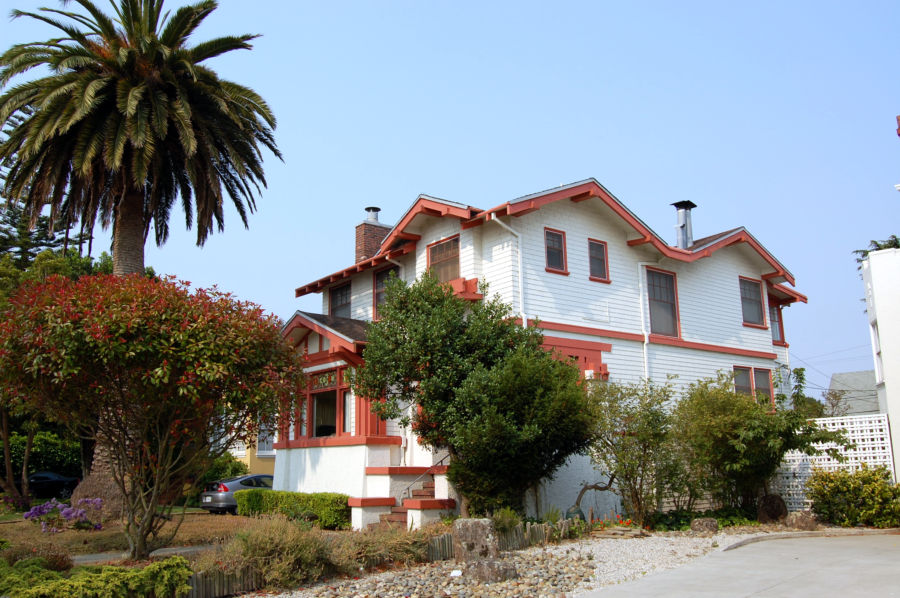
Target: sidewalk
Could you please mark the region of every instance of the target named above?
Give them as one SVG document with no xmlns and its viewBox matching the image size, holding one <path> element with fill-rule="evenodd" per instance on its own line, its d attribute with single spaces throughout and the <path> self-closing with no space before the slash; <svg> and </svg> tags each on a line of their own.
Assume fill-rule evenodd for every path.
<svg viewBox="0 0 900 598">
<path fill-rule="evenodd" d="M 72 559 L 75 565 L 115 564 L 127 557 L 127 553 L 118 551 L 89 554 L 73 555 Z M 198 545 L 196 546 L 172 547 L 159 549 L 151 552 L 150 558 L 162 558 L 174 555 L 185 555 L 194 554 L 214 547 L 211 545 Z"/>
<path fill-rule="evenodd" d="M 629 598 L 664 596 L 668 598 L 691 597 L 764 597 L 821 598 L 827 596 L 837 596 L 841 598 L 866 597 L 900 597 L 900 578 L 897 567 L 900 562 L 900 530 L 889 530 L 885 533 L 868 532 L 857 535 L 841 534 L 827 536 L 820 532 L 767 536 L 762 540 L 755 538 L 720 552 L 713 553 L 682 567 L 649 575 L 641 579 L 576 595 L 580 597 Z"/>
</svg>

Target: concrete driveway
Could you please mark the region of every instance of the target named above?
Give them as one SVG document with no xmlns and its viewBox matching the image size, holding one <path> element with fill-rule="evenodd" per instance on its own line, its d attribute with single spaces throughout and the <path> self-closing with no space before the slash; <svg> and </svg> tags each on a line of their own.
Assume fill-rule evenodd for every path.
<svg viewBox="0 0 900 598">
<path fill-rule="evenodd" d="M 735 549 L 711 554 L 680 568 L 653 574 L 637 580 L 578 595 L 608 598 L 662 597 L 785 597 L 796 598 L 900 597 L 900 533 L 886 535 L 869 535 L 842 537 L 814 537 L 777 539 L 745 545 Z"/>
</svg>

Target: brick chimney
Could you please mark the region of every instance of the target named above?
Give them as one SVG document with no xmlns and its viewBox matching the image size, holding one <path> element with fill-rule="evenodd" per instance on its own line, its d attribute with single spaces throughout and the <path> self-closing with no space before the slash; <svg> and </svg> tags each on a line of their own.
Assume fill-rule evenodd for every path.
<svg viewBox="0 0 900 598">
<path fill-rule="evenodd" d="M 378 215 L 381 209 L 377 207 L 366 207 L 367 219 L 355 227 L 355 262 L 357 263 L 366 259 L 373 257 L 378 253 L 381 243 L 391 228 L 389 225 L 382 224 L 378 220 Z"/>
</svg>

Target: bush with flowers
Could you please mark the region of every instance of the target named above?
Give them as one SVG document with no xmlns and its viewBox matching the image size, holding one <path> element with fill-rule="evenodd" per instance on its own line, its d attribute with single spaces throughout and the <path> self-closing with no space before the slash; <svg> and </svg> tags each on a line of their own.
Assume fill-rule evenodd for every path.
<svg viewBox="0 0 900 598">
<path fill-rule="evenodd" d="M 59 502 L 54 498 L 44 503 L 36 505 L 23 515 L 24 519 L 40 524 L 43 533 L 55 533 L 63 531 L 68 528 L 82 530 L 98 530 L 102 528 L 101 519 L 103 502 L 101 498 L 83 498 L 77 501 L 74 506 Z"/>
</svg>

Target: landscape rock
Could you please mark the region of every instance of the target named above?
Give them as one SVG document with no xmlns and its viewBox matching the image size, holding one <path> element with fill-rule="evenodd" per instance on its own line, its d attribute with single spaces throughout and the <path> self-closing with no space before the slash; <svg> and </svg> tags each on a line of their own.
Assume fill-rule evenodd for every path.
<svg viewBox="0 0 900 598">
<path fill-rule="evenodd" d="M 515 564 L 509 561 L 491 560 L 482 560 L 469 565 L 467 572 L 472 578 L 482 583 L 493 583 L 515 579 L 519 577 Z"/>
<path fill-rule="evenodd" d="M 492 521 L 488 519 L 457 519 L 454 523 L 453 539 L 454 557 L 457 561 L 473 561 L 487 559 L 497 559 L 499 555 L 499 548 L 498 539 L 493 529 Z"/>
<path fill-rule="evenodd" d="M 769 523 L 775 523 L 784 519 L 788 513 L 787 507 L 781 496 L 772 494 L 761 497 L 758 504 L 758 514 L 757 518 L 759 522 L 764 524 Z"/>
<path fill-rule="evenodd" d="M 818 518 L 811 510 L 803 510 L 789 513 L 784 520 L 784 525 L 788 527 L 805 531 L 815 531 L 818 527 Z"/>
<path fill-rule="evenodd" d="M 704 533 L 715 533 L 719 530 L 718 521 L 714 518 L 696 518 L 691 521 L 690 526 L 692 531 Z"/>
</svg>

